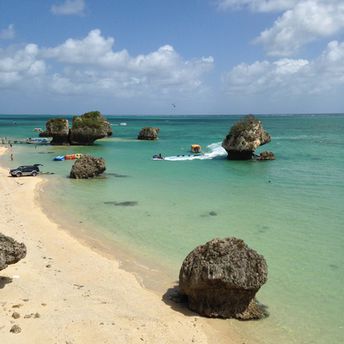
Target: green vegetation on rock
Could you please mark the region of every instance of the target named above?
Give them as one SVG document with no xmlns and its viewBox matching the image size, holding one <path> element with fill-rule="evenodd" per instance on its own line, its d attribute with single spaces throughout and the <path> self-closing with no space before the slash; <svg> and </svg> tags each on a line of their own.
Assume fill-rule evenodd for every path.
<svg viewBox="0 0 344 344">
<path fill-rule="evenodd" d="M 74 129 L 87 128 L 100 129 L 104 124 L 105 120 L 104 118 L 99 111 L 93 111 L 84 114 L 80 116 L 74 116 L 73 119 L 72 128 Z"/>
</svg>

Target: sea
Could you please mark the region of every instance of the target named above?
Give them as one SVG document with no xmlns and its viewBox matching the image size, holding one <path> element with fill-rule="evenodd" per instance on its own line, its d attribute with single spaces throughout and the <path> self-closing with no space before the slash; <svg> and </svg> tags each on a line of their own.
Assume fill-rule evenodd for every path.
<svg viewBox="0 0 344 344">
<path fill-rule="evenodd" d="M 232 125 L 242 117 L 234 115 L 188 116 L 106 116 L 112 125 L 114 136 L 97 141 L 93 146 L 64 146 L 17 144 L 13 146 L 13 162 L 8 155 L 1 157 L 0 164 L 8 168 L 26 164 L 41 163 L 41 171 L 52 173 L 43 176 L 48 181 L 43 185 L 39 198 L 48 216 L 60 223 L 68 224 L 72 232 L 111 243 L 132 255 L 172 276 L 171 283 L 178 280 L 178 273 L 183 260 L 191 250 L 213 238 L 236 237 L 243 239 L 247 244 L 265 257 L 269 268 L 268 281 L 257 294 L 258 300 L 267 307 L 270 317 L 259 321 L 242 322 L 235 320 L 224 320 L 222 324 L 231 326 L 247 337 L 246 343 L 281 344 L 335 344 L 344 342 L 344 153 L 344 114 L 310 114 L 306 115 L 257 115 L 273 139 L 270 143 L 257 149 L 257 153 L 265 150 L 274 151 L 276 161 L 229 161 L 220 144 Z M 0 115 L 0 138 L 21 139 L 38 136 L 33 128 L 44 128 L 46 120 L 57 116 L 37 115 L 7 115 Z M 71 153 L 91 154 L 105 159 L 107 169 L 103 177 L 91 180 L 74 180 L 68 178 L 73 161 L 52 161 L 55 156 Z M 141 128 L 147 126 L 160 127 L 159 141 L 137 141 L 137 135 Z M 190 156 L 190 144 L 201 144 L 204 155 L 197 158 Z M 152 156 L 161 153 L 167 160 L 153 161 Z M 159 285 L 158 276 L 154 282 Z"/>
</svg>

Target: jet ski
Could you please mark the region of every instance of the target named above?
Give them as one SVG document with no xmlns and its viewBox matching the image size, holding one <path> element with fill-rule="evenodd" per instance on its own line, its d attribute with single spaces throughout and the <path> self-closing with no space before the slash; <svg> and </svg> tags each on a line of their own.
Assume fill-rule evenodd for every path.
<svg viewBox="0 0 344 344">
<path fill-rule="evenodd" d="M 157 155 L 153 155 L 152 159 L 155 160 L 164 160 L 164 157 L 160 154 L 155 154 Z"/>
</svg>

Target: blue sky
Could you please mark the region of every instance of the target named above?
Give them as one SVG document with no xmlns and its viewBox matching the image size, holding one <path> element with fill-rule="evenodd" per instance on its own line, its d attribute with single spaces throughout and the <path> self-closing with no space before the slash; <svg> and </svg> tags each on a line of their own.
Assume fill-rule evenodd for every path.
<svg viewBox="0 0 344 344">
<path fill-rule="evenodd" d="M 344 70 L 344 4 L 341 0 L 126 0 L 0 0 L 0 113 L 80 113 L 94 109 L 110 114 L 211 114 L 343 112 Z"/>
</svg>

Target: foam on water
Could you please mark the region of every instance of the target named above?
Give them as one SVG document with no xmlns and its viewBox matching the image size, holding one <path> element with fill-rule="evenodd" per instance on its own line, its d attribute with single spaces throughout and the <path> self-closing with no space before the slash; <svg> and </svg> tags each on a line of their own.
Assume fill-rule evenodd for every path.
<svg viewBox="0 0 344 344">
<path fill-rule="evenodd" d="M 223 147 L 222 149 L 221 142 L 216 142 L 218 143 L 213 143 L 207 146 L 207 149 L 211 151 L 200 155 L 189 154 L 191 155 L 185 155 L 169 156 L 164 158 L 164 160 L 171 161 L 181 161 L 202 160 L 211 160 L 218 157 L 222 157 L 228 155 Z"/>
</svg>

